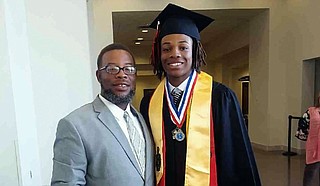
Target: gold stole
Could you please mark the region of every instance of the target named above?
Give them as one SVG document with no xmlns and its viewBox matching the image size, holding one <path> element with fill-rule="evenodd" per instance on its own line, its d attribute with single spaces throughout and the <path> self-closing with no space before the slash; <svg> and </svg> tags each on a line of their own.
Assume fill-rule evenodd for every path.
<svg viewBox="0 0 320 186">
<path fill-rule="evenodd" d="M 187 135 L 186 171 L 185 176 L 185 185 L 209 185 L 210 181 L 210 124 L 211 114 L 210 116 L 211 107 L 212 77 L 202 71 L 198 76 L 192 95 L 191 103 L 189 104 L 188 108 L 186 124 Z M 167 80 L 163 79 L 155 91 L 150 101 L 149 112 L 150 123 L 156 147 L 160 148 L 161 162 L 160 171 L 156 171 L 156 176 L 157 184 L 159 184 L 164 172 L 164 149 L 164 133 L 163 113 L 162 111 L 163 107 L 164 85 Z"/>
</svg>

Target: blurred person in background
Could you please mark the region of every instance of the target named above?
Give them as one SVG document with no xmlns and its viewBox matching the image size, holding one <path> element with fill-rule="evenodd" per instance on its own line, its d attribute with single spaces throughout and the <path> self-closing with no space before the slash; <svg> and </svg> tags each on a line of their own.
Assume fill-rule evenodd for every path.
<svg viewBox="0 0 320 186">
<path fill-rule="evenodd" d="M 320 142 L 320 91 L 318 97 L 314 106 L 308 108 L 308 110 L 304 113 L 302 117 L 298 123 L 298 128 L 295 136 L 301 140 L 306 141 L 306 164 L 304 172 L 303 186 L 320 186 L 320 146 L 319 148 Z"/>
</svg>

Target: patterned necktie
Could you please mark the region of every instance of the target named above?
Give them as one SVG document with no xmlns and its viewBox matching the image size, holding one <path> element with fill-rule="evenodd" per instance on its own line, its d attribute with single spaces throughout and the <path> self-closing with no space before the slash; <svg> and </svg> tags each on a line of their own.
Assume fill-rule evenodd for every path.
<svg viewBox="0 0 320 186">
<path fill-rule="evenodd" d="M 134 153 L 136 156 L 138 160 L 139 165 L 142 173 L 142 175 L 144 175 L 145 167 L 145 142 L 143 138 L 141 138 L 136 127 L 134 125 L 132 120 L 128 114 L 129 113 L 125 111 L 123 116 L 126 122 L 127 126 L 127 128 L 131 144 L 132 145 L 134 149 Z"/>
<path fill-rule="evenodd" d="M 178 107 L 183 93 L 183 91 L 178 88 L 174 88 L 171 93 L 171 94 L 173 98 L 174 103 L 176 107 L 177 109 Z"/>
</svg>

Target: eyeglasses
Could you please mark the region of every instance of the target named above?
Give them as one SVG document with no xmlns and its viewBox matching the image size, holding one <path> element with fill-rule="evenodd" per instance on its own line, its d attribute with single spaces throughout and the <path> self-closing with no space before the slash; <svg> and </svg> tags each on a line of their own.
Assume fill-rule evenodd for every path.
<svg viewBox="0 0 320 186">
<path fill-rule="evenodd" d="M 126 66 L 122 67 L 116 66 L 107 66 L 109 65 L 105 66 L 99 69 L 99 71 L 105 70 L 108 73 L 115 75 L 119 73 L 121 69 L 122 71 L 123 69 L 123 72 L 127 75 L 132 75 L 136 73 L 136 71 L 137 71 L 135 66 Z"/>
</svg>

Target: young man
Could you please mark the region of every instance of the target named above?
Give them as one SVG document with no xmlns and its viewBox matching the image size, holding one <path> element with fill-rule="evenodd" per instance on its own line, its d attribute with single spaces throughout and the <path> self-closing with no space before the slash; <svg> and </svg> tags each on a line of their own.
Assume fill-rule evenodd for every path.
<svg viewBox="0 0 320 186">
<path fill-rule="evenodd" d="M 199 32 L 212 22 L 210 18 L 175 5 L 169 4 L 152 23 L 150 27 L 157 28 L 157 33 L 153 47 L 152 63 L 157 76 L 162 80 L 152 96 L 144 98 L 139 109 L 152 129 L 156 151 L 156 177 L 158 185 L 167 186 L 199 185 L 222 186 L 257 186 L 261 185 L 252 149 L 239 105 L 235 95 L 230 89 L 223 85 L 213 81 L 211 76 L 200 70 L 201 65 L 205 64 L 205 53 L 200 42 L 200 36 Z"/>
<path fill-rule="evenodd" d="M 131 106 L 130 102 L 135 92 L 135 88 L 136 70 L 134 57 L 127 47 L 120 44 L 112 44 L 101 50 L 97 61 L 98 69 L 96 72 L 97 79 L 101 86 L 101 92 L 92 103 L 87 104 L 74 111 L 64 118 L 59 121 L 54 146 L 53 171 L 51 185 L 64 185 L 113 186 L 126 185 L 130 184 L 140 186 L 150 186 L 154 185 L 154 152 L 152 139 L 144 120 L 140 114 Z"/>
</svg>

